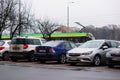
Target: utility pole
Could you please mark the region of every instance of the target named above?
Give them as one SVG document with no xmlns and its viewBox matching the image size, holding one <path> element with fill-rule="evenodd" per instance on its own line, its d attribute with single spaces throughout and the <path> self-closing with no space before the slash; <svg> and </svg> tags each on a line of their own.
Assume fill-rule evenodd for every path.
<svg viewBox="0 0 120 80">
<path fill-rule="evenodd" d="M 19 0 L 19 28 L 18 32 L 19 30 L 18 34 L 20 37 L 21 33 L 21 27 L 22 29 L 21 22 L 21 0 Z"/>
</svg>

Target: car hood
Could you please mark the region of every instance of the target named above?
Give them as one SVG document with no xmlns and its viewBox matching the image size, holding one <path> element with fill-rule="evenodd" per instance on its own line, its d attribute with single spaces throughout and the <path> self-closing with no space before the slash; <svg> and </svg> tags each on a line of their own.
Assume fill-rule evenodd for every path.
<svg viewBox="0 0 120 80">
<path fill-rule="evenodd" d="M 75 48 L 70 50 L 69 49 L 68 53 L 82 53 L 92 51 L 96 50 L 98 48 Z"/>
</svg>

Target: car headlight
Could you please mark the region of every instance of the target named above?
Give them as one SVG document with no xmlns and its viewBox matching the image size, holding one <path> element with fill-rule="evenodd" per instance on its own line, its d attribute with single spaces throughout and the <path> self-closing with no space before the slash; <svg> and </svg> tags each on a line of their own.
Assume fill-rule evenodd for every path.
<svg viewBox="0 0 120 80">
<path fill-rule="evenodd" d="M 88 55 L 92 54 L 93 51 L 89 51 L 89 52 L 82 53 L 81 55 Z"/>
</svg>

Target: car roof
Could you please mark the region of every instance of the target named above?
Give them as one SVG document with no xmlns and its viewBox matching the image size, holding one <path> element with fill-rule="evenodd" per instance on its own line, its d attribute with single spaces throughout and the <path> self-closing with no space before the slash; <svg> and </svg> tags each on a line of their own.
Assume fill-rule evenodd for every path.
<svg viewBox="0 0 120 80">
<path fill-rule="evenodd" d="M 115 41 L 117 40 L 113 40 L 101 39 L 98 39 L 94 40 L 89 40 L 92 41 L 105 41 L 103 42 L 108 41 Z"/>
<path fill-rule="evenodd" d="M 1 41 L 10 42 L 12 40 L 0 40 Z"/>
<path fill-rule="evenodd" d="M 68 40 L 52 40 L 50 41 L 59 42 L 66 42 Z"/>
<path fill-rule="evenodd" d="M 44 38 L 39 38 L 33 37 L 29 37 L 25 36 L 27 37 L 15 37 L 12 39 L 18 39 L 16 38 L 21 39 L 42 39 Z"/>
</svg>

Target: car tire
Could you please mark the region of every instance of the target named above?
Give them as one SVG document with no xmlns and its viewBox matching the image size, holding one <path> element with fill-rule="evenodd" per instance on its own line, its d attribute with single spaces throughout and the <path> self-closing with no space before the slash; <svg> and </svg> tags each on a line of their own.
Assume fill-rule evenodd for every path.
<svg viewBox="0 0 120 80">
<path fill-rule="evenodd" d="M 32 53 L 29 55 L 29 59 L 27 59 L 31 62 L 34 62 L 35 60 L 34 54 Z"/>
<path fill-rule="evenodd" d="M 17 58 L 11 58 L 11 61 L 16 62 L 17 62 Z"/>
<path fill-rule="evenodd" d="M 40 63 L 45 64 L 47 62 L 44 60 L 40 60 Z"/>
<path fill-rule="evenodd" d="M 110 65 L 109 63 L 108 67 L 110 68 L 114 68 L 114 65 Z"/>
<path fill-rule="evenodd" d="M 66 56 L 63 54 L 62 54 L 59 59 L 58 62 L 59 63 L 63 64 L 66 63 Z"/>
<path fill-rule="evenodd" d="M 75 66 L 77 63 L 70 63 L 71 66 Z"/>
<path fill-rule="evenodd" d="M 3 53 L 3 58 L 2 56 L 3 60 L 8 61 L 9 59 L 9 54 L 10 53 L 7 52 Z"/>
<path fill-rule="evenodd" d="M 96 55 L 93 60 L 93 65 L 98 66 L 102 65 L 101 64 L 101 57 L 98 55 Z"/>
</svg>

